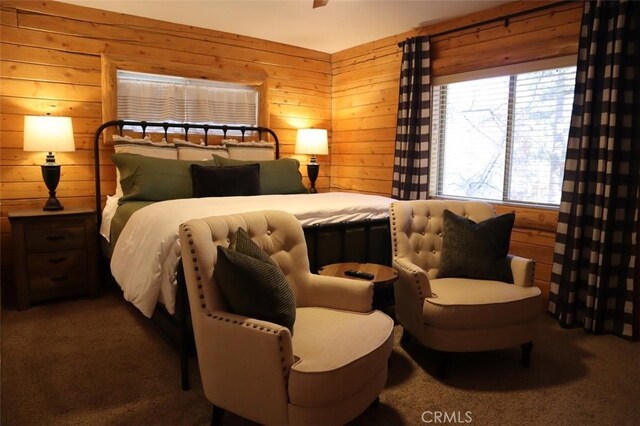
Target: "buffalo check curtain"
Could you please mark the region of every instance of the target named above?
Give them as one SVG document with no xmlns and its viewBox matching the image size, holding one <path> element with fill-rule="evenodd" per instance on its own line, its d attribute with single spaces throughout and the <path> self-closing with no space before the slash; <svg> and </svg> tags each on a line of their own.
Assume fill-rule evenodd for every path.
<svg viewBox="0 0 640 426">
<path fill-rule="evenodd" d="M 575 94 L 568 144 L 551 282 L 549 310 L 563 326 L 582 325 L 586 330 L 596 333 L 611 333 L 631 338 L 638 338 L 640 287 L 637 268 L 638 240 L 640 157 L 640 35 L 638 31 L 640 2 L 622 1 L 585 1 L 581 28 Z"/>
<path fill-rule="evenodd" d="M 403 50 L 400 81 L 399 99 L 392 185 L 392 198 L 404 200 L 427 199 L 428 193 L 430 130 L 431 123 L 430 106 L 430 43 L 428 37 L 414 37 L 406 40 L 403 45 Z"/>
</svg>

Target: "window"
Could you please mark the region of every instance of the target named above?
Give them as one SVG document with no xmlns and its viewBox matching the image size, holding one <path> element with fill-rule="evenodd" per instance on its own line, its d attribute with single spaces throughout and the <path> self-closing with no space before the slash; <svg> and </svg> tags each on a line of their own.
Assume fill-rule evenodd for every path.
<svg viewBox="0 0 640 426">
<path fill-rule="evenodd" d="M 473 198 L 509 202 L 550 205 L 559 205 L 569 127 L 573 100 L 576 67 L 571 66 L 485 78 L 434 85 L 433 104 L 431 175 L 431 193 L 442 196 Z"/>
<path fill-rule="evenodd" d="M 202 124 L 257 126 L 258 121 L 258 91 L 256 87 L 227 83 L 177 77 L 171 77 L 124 71 L 117 71 L 118 95 L 118 118 L 126 120 L 168 122 L 186 122 Z"/>
</svg>

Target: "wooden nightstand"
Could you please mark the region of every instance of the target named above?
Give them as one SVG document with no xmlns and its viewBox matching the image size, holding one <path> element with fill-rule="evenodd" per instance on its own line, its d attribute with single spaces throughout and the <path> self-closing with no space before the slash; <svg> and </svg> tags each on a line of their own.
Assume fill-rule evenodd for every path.
<svg viewBox="0 0 640 426">
<path fill-rule="evenodd" d="M 18 310 L 28 309 L 33 302 L 77 295 L 88 295 L 94 297 L 98 296 L 96 213 L 91 209 L 70 209 L 58 211 L 28 210 L 9 212 L 8 216 L 11 224 L 15 267 L 15 282 L 16 304 Z"/>
</svg>

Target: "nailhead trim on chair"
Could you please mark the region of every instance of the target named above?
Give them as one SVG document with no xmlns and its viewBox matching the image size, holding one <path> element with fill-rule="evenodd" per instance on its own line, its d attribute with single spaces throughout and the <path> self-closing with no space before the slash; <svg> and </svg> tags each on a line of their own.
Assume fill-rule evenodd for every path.
<svg viewBox="0 0 640 426">
<path fill-rule="evenodd" d="M 393 251 L 393 257 L 397 257 L 397 241 L 396 216 L 395 203 L 391 203 L 390 210 L 391 222 L 393 225 L 392 229 Z M 402 265 L 397 265 L 413 275 L 414 279 L 414 283 L 416 286 L 419 297 L 418 303 L 420 304 L 425 297 L 422 293 L 419 285 L 419 281 L 418 277 L 417 272 Z"/>
<path fill-rule="evenodd" d="M 190 252 L 194 255 L 192 260 L 195 264 L 199 261 L 195 255 L 196 249 L 195 251 L 194 243 L 191 230 L 187 225 L 183 224 L 182 226 L 187 233 L 188 241 L 190 248 Z M 206 310 L 206 304 L 204 294 L 202 290 L 202 284 L 197 285 L 199 296 L 200 301 L 201 299 L 201 308 Z M 196 280 L 200 282 L 202 279 L 199 273 L 196 275 Z M 194 265 L 194 271 L 199 272 L 199 268 Z"/>
<path fill-rule="evenodd" d="M 396 213 L 395 209 L 395 205 L 393 202 L 390 207 L 390 212 L 392 219 L 391 223 L 395 224 L 394 225 L 392 229 L 393 249 L 393 256 L 397 256 L 397 230 L 395 226 L 396 221 L 395 219 Z"/>
<path fill-rule="evenodd" d="M 400 264 L 401 265 L 395 265 L 393 266 L 399 267 L 410 273 L 414 278 L 414 283 L 418 292 L 419 297 L 420 301 L 425 298 L 425 295 L 423 295 L 421 289 L 419 285 L 418 273 L 414 270 L 409 268 L 404 265 Z"/>
<path fill-rule="evenodd" d="M 231 319 L 209 313 L 206 313 L 208 317 L 236 325 L 248 327 L 261 331 L 278 335 L 279 331 L 266 327 L 256 325 L 241 321 Z M 288 384 L 289 368 L 284 363 L 285 359 L 284 352 L 284 348 L 282 344 L 282 335 L 279 335 L 281 362 L 284 383 L 286 388 L 288 389 Z M 184 229 L 186 230 L 191 253 L 195 256 L 191 260 L 195 263 L 199 262 L 195 254 L 194 242 L 192 238 L 192 234 L 190 229 L 187 225 L 183 224 Z M 203 288 L 202 284 L 197 285 L 200 300 L 202 300 L 201 307 L 202 309 L 206 309 L 205 297 L 202 290 Z M 198 281 L 202 281 L 202 277 L 198 274 L 195 279 Z M 199 270 L 197 266 L 194 266 L 194 271 L 198 272 Z"/>
<path fill-rule="evenodd" d="M 535 284 L 535 274 L 536 262 L 534 261 L 533 263 L 531 276 L 530 279 L 529 283 L 527 283 L 531 286 L 534 286 Z"/>
<path fill-rule="evenodd" d="M 217 320 L 225 323 L 229 323 L 235 325 L 247 327 L 271 334 L 279 335 L 279 330 L 272 329 L 268 327 L 260 326 L 259 325 L 237 320 L 232 320 L 219 315 L 208 313 L 207 316 Z M 281 364 L 283 376 L 284 384 L 288 389 L 288 384 L 289 368 L 285 364 L 284 348 L 282 344 L 282 336 L 281 333 L 278 337 L 280 343 L 279 348 L 281 356 Z"/>
</svg>

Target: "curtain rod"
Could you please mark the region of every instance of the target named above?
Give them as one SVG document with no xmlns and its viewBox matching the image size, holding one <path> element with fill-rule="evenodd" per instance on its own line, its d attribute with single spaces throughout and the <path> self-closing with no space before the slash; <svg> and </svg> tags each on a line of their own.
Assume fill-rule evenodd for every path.
<svg viewBox="0 0 640 426">
<path fill-rule="evenodd" d="M 516 12 L 506 15 L 463 26 L 454 28 L 437 33 L 431 34 L 427 34 L 428 36 L 433 38 L 442 36 L 469 29 L 496 22 L 504 21 L 504 26 L 508 28 L 510 19 L 548 9 L 564 4 L 573 3 L 573 0 L 565 0 L 541 6 L 524 11 Z M 406 41 L 398 42 L 398 47 L 403 47 Z"/>
</svg>

